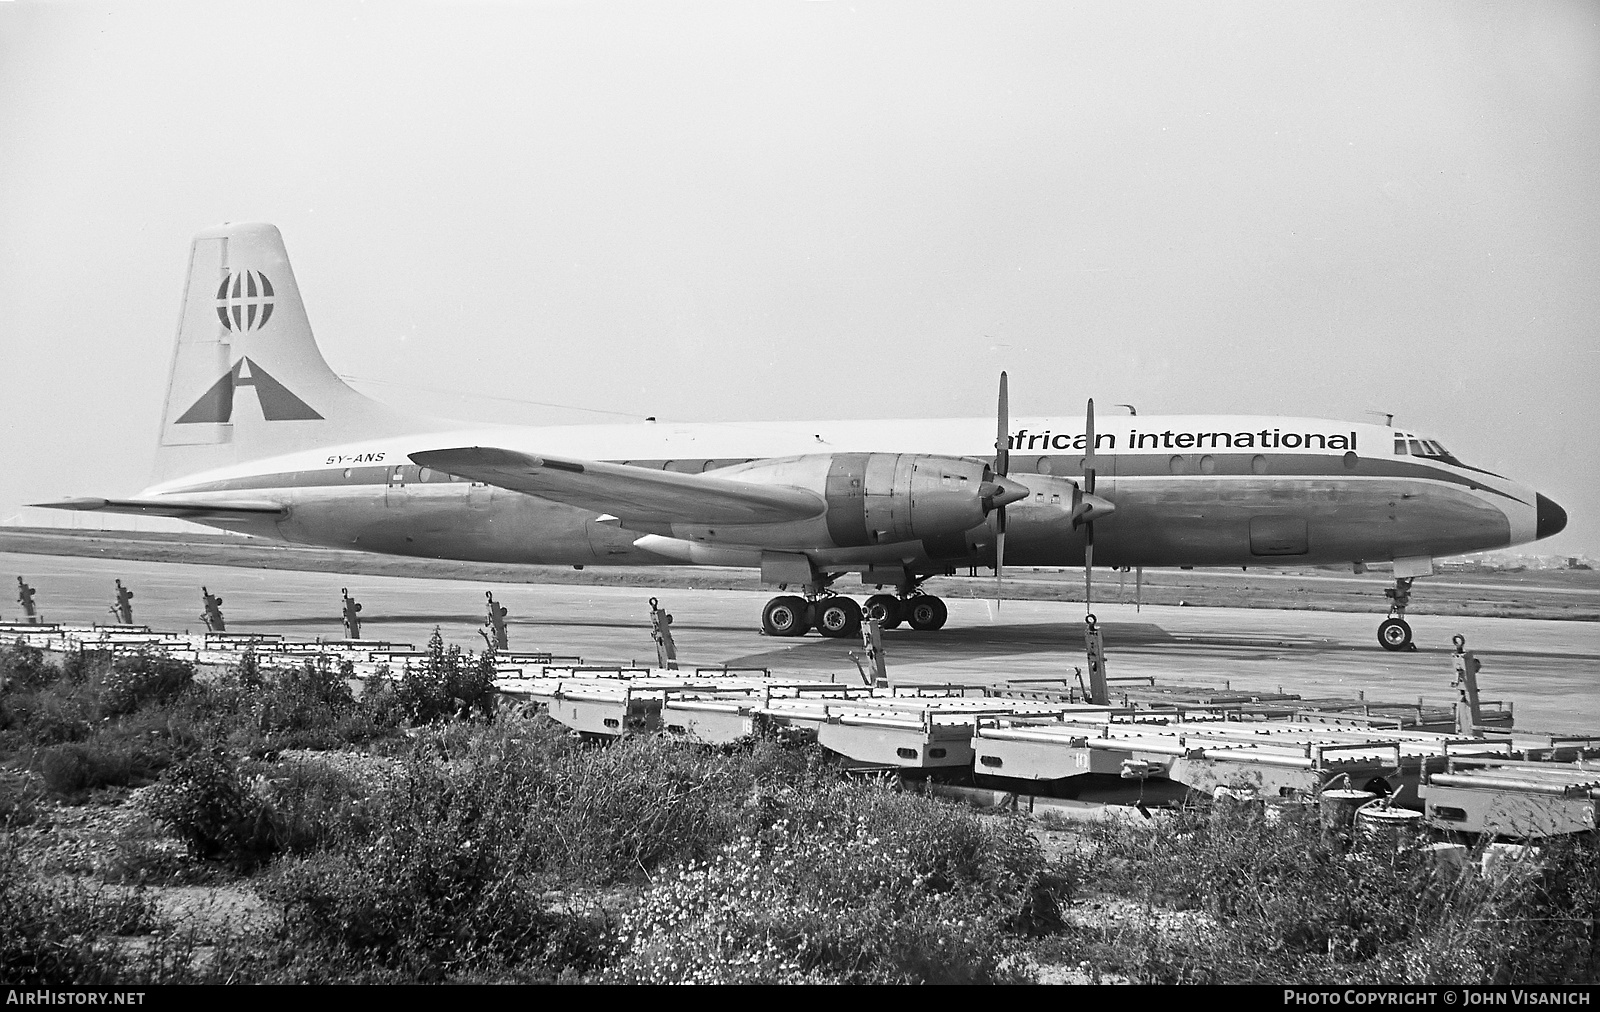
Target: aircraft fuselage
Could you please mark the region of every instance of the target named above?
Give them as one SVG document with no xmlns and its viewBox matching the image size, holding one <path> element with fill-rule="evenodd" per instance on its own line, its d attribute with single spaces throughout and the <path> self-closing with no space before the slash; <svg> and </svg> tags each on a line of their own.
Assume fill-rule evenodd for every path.
<svg viewBox="0 0 1600 1012">
<path fill-rule="evenodd" d="M 535 564 L 640 565 L 687 562 L 757 565 L 762 547 L 736 532 L 696 529 L 641 531 L 606 522 L 595 512 L 431 471 L 410 462 L 409 454 L 443 446 L 489 445 L 623 462 L 642 467 L 736 476 L 753 461 L 895 452 L 991 460 L 992 422 L 981 419 L 841 422 L 500 428 L 383 438 L 295 453 L 165 483 L 146 494 L 190 500 L 266 499 L 289 507 L 283 519 L 206 522 L 297 543 L 424 557 Z M 1388 427 L 1305 418 L 1182 416 L 1103 419 L 1097 440 L 1098 495 L 1115 502 L 1117 512 L 1096 525 L 1096 566 L 1213 566 L 1352 563 L 1465 553 L 1531 541 L 1538 531 L 1538 498 L 1532 489 L 1485 471 L 1408 453 Z M 1073 481 L 1082 481 L 1084 440 L 1081 420 L 1021 419 L 1012 426 L 1010 475 L 1029 488 L 1028 498 L 1009 506 L 1006 560 L 1022 566 L 1082 566 L 1084 535 L 1069 522 Z M 820 517 L 809 555 L 820 568 L 859 569 L 862 563 L 931 571 L 993 563 L 993 518 L 967 531 L 961 542 L 838 543 L 853 517 Z M 666 554 L 636 545 L 646 533 L 674 549 Z"/>
</svg>

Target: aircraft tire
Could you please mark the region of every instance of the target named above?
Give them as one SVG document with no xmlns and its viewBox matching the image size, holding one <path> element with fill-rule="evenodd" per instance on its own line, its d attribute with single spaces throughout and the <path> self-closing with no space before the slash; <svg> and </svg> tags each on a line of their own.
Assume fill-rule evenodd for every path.
<svg viewBox="0 0 1600 1012">
<path fill-rule="evenodd" d="M 780 596 L 772 599 L 763 607 L 762 622 L 763 632 L 770 636 L 802 636 L 811 628 L 807 618 L 808 606 L 804 599 L 797 596 Z"/>
<path fill-rule="evenodd" d="M 844 638 L 859 635 L 862 616 L 860 606 L 851 598 L 837 597 L 819 601 L 814 604 L 816 629 L 824 636 L 831 638 Z"/>
<path fill-rule="evenodd" d="M 904 622 L 904 609 L 901 601 L 897 596 L 886 594 L 879 594 L 869 597 L 863 606 L 863 618 L 877 618 L 882 629 L 894 629 Z"/>
<path fill-rule="evenodd" d="M 947 605 L 939 598 L 929 595 L 916 595 L 904 602 L 903 610 L 906 620 L 912 628 L 918 631 L 934 631 L 943 627 L 948 617 Z"/>
<path fill-rule="evenodd" d="M 1395 652 L 1415 649 L 1413 643 L 1413 635 L 1411 627 L 1403 619 L 1391 618 L 1380 624 L 1377 634 L 1378 641 L 1384 649 Z"/>
</svg>

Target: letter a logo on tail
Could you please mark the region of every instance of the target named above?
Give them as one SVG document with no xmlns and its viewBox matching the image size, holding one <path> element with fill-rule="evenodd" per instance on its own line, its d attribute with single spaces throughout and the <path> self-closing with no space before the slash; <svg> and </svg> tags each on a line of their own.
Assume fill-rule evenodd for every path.
<svg viewBox="0 0 1600 1012">
<path fill-rule="evenodd" d="M 319 420 L 323 417 L 248 358 L 244 356 L 178 419 L 175 424 L 204 423 L 225 423 L 231 421 L 235 388 L 243 386 L 254 387 L 265 421 L 299 420 Z"/>
</svg>

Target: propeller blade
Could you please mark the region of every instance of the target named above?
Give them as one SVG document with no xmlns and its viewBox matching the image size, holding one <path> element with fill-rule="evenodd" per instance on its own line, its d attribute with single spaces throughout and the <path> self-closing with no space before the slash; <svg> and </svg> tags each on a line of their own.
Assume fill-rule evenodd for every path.
<svg viewBox="0 0 1600 1012">
<path fill-rule="evenodd" d="M 1084 463 L 1084 493 L 1092 495 L 1095 490 L 1096 472 L 1094 418 L 1094 404 L 1091 397 L 1087 403 L 1086 424 L 1086 453 Z"/>
<path fill-rule="evenodd" d="M 1006 392 L 1006 375 L 1003 371 L 1000 375 L 1000 404 L 997 430 L 994 437 L 994 473 L 1003 479 L 1011 470 L 1011 398 Z"/>
<path fill-rule="evenodd" d="M 1092 577 L 1093 555 L 1093 522 L 1085 523 L 1085 596 L 1086 610 L 1092 610 Z"/>
<path fill-rule="evenodd" d="M 1002 597 L 1003 569 L 1006 537 L 1002 509 L 1000 513 L 1001 518 L 996 543 L 996 559 L 995 572 L 996 576 L 995 589 L 995 603 L 997 615 L 1000 609 Z"/>
<path fill-rule="evenodd" d="M 993 469 L 996 479 L 984 499 L 986 507 L 995 512 L 997 525 L 995 603 L 997 614 L 1001 606 L 1006 525 L 1005 504 L 1027 497 L 1027 491 L 1002 481 L 1008 474 L 1010 445 L 1008 379 L 1007 373 L 1003 370 L 1000 375 L 997 405 L 997 431 Z"/>
<path fill-rule="evenodd" d="M 1074 509 L 1075 513 L 1083 508 L 1082 519 L 1085 532 L 1085 596 L 1086 610 L 1092 609 L 1093 525 L 1093 518 L 1097 505 L 1111 505 L 1094 497 L 1096 482 L 1096 473 L 1094 417 L 1094 401 L 1089 397 L 1086 410 L 1086 450 L 1083 469 L 1083 499 Z M 1080 517 L 1074 517 L 1075 523 Z"/>
</svg>

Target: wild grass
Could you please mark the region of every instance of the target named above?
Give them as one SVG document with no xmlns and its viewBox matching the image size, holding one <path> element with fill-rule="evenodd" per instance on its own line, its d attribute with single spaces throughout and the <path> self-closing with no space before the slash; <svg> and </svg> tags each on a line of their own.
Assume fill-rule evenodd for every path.
<svg viewBox="0 0 1600 1012">
<path fill-rule="evenodd" d="M 1600 850 L 1593 833 L 1540 843 L 1538 856 L 1492 874 L 1463 872 L 1416 845 L 1326 833 L 1314 810 L 1210 802 L 1141 824 L 1088 827 L 1069 857 L 1046 858 L 1029 823 L 1015 816 L 981 815 L 871 779 L 849 778 L 826 752 L 757 736 L 720 751 L 661 736 L 634 736 L 596 747 L 551 721 L 496 712 L 488 679 L 493 659 L 449 650 L 436 638 L 422 664 L 351 691 L 351 671 L 319 664 L 268 674 L 250 661 L 221 678 L 198 680 L 176 667 L 89 657 L 56 667 L 25 651 L 1 650 L 0 733 L 13 769 L 0 786 L 0 938 L 8 979 L 66 982 L 213 979 L 272 982 L 455 981 L 999 983 L 1035 980 L 1044 964 L 1071 963 L 1083 977 L 1157 983 L 1314 982 L 1593 983 L 1600 974 Z M 48 885 L 29 876 L 14 841 L 56 799 L 75 800 L 103 785 L 136 787 L 144 821 L 112 860 L 112 879 L 155 882 L 179 873 L 167 838 L 183 841 L 186 867 L 240 876 L 271 910 L 272 930 L 236 935 L 198 961 L 193 938 L 158 920 L 145 894 Z M 1116 905 L 1117 917 L 1098 916 L 1083 900 Z"/>
<path fill-rule="evenodd" d="M 1099 868 L 1097 889 L 1141 901 L 1144 913 L 1100 937 L 1114 952 L 1104 954 L 1102 970 L 1150 983 L 1270 983 L 1288 980 L 1337 983 L 1591 983 L 1600 977 L 1600 847 L 1592 833 L 1544 841 L 1511 871 L 1490 875 L 1437 859 L 1424 840 L 1333 834 L 1324 830 L 1314 807 L 1280 809 L 1276 819 L 1258 804 L 1194 807 L 1146 826 L 1095 829 L 1093 864 Z M 1194 911 L 1193 931 L 1162 930 L 1163 913 Z"/>
</svg>

